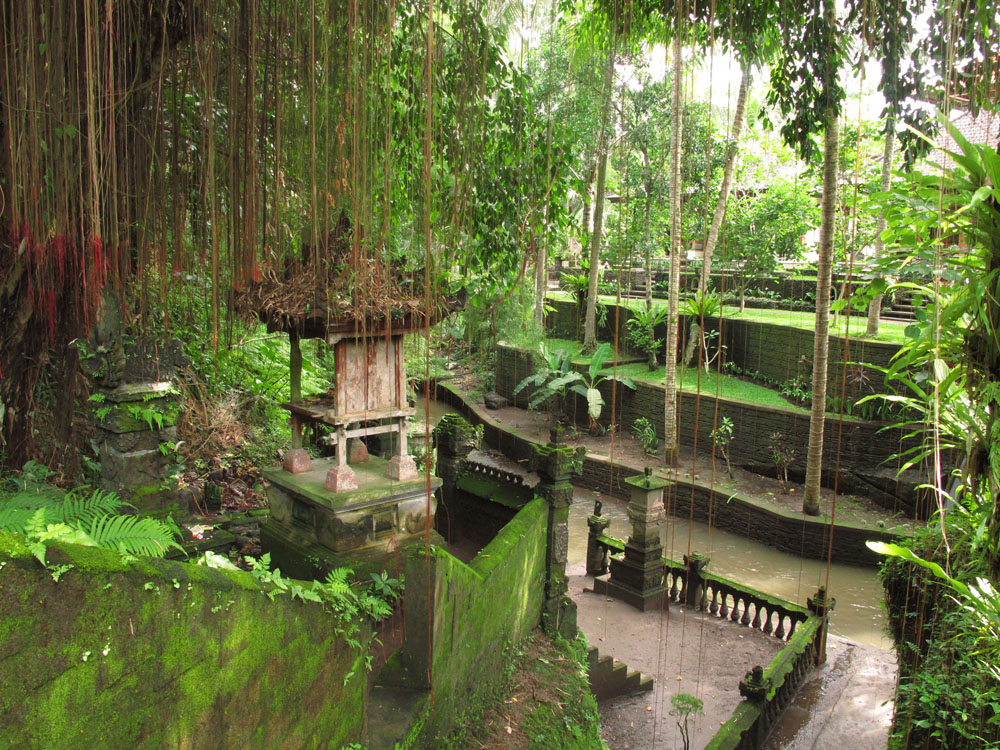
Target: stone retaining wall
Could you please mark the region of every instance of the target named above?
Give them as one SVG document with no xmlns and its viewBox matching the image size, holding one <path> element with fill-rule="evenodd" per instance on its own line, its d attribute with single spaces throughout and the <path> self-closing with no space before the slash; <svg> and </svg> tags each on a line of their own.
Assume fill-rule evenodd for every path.
<svg viewBox="0 0 1000 750">
<path fill-rule="evenodd" d="M 679 482 L 668 495 L 667 510 L 677 515 L 689 517 L 693 510 L 696 520 L 708 521 L 710 511 L 713 526 L 788 552 L 815 559 L 825 559 L 829 543 L 829 523 L 754 503 L 738 495 L 724 496 L 700 483 Z M 530 459 L 533 454 L 531 439 L 515 431 L 500 428 L 465 400 L 459 392 L 445 382 L 436 383 L 436 399 L 450 406 L 472 423 L 484 425 L 484 441 L 514 460 Z M 899 536 L 890 531 L 837 523 L 831 557 L 834 562 L 873 565 L 878 562 L 877 556 L 865 547 L 864 542 L 870 539 L 895 541 Z M 590 454 L 584 460 L 582 475 L 574 481 L 578 486 L 613 495 L 623 499 L 629 498 L 629 487 L 623 479 L 638 474 L 640 470 L 612 463 L 606 458 Z"/>
<path fill-rule="evenodd" d="M 772 380 L 782 382 L 798 376 L 810 380 L 814 341 L 813 331 L 782 324 L 781 310 L 775 310 L 773 324 L 728 317 L 706 321 L 706 329 L 720 331 L 719 340 L 726 348 L 723 359 L 746 371 L 755 371 Z M 830 336 L 827 396 L 840 398 L 843 391 L 851 403 L 864 396 L 884 390 L 884 381 L 881 373 L 869 367 L 861 369 L 845 363 L 858 362 L 883 367 L 888 366 L 900 347 L 895 344 L 853 338 L 849 341 L 839 336 Z M 576 304 L 567 301 L 549 299 L 548 303 L 552 308 L 546 318 L 546 328 L 550 335 L 571 339 L 576 315 Z M 609 304 L 606 324 L 597 330 L 600 341 L 615 341 L 616 321 L 620 352 L 634 354 L 627 346 L 627 320 L 633 315 L 630 309 Z M 683 355 L 692 320 L 681 314 L 679 322 L 678 359 Z M 667 327 L 663 324 L 655 330 L 657 338 L 665 339 Z"/>
</svg>

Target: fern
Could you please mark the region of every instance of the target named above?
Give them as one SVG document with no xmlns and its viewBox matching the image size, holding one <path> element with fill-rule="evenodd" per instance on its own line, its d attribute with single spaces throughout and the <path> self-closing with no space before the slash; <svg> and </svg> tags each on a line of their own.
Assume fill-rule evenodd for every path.
<svg viewBox="0 0 1000 750">
<path fill-rule="evenodd" d="M 87 533 L 97 546 L 113 549 L 126 554 L 162 557 L 170 548 L 183 549 L 174 539 L 174 532 L 167 524 L 151 518 L 125 515 L 104 515 L 93 519 Z"/>
<path fill-rule="evenodd" d="M 11 484 L 13 491 L 8 494 L 0 491 L 0 529 L 27 536 L 32 553 L 44 564 L 46 546 L 53 541 L 68 542 L 114 549 L 124 554 L 162 557 L 171 548 L 181 548 L 174 539 L 178 528 L 171 522 L 120 514 L 124 509 L 131 507 L 115 493 L 89 488 L 79 488 L 66 493 L 44 482 L 50 473 L 43 465 L 29 463 L 19 477 Z"/>
</svg>

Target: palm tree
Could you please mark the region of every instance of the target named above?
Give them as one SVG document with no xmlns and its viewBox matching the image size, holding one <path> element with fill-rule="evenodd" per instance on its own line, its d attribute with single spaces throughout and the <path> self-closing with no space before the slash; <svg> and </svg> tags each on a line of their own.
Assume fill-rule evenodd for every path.
<svg viewBox="0 0 1000 750">
<path fill-rule="evenodd" d="M 594 212 L 594 227 L 589 249 L 590 266 L 588 292 L 584 329 L 583 352 L 588 353 L 596 349 L 596 308 L 600 270 L 600 255 L 602 240 L 605 197 L 605 186 L 610 136 L 609 132 L 611 104 L 613 95 L 615 53 L 614 48 L 614 36 L 607 50 L 603 86 L 603 96 L 600 135 L 598 143 L 596 193 Z"/>
<path fill-rule="evenodd" d="M 676 6 L 677 24 L 674 30 L 672 47 L 673 69 L 672 120 L 670 150 L 670 266 L 665 363 L 665 392 L 664 429 L 665 457 L 669 464 L 677 452 L 677 362 L 678 326 L 681 249 L 681 170 L 680 160 L 681 148 L 681 86 L 682 74 L 681 43 L 682 3 L 678 2 Z"/>
<path fill-rule="evenodd" d="M 824 0 L 824 14 L 827 35 L 828 63 L 824 69 L 823 91 L 825 127 L 824 144 L 822 212 L 818 262 L 812 384 L 812 397 L 803 512 L 808 515 L 820 515 L 819 498 L 825 423 L 831 281 L 835 225 L 839 145 L 838 102 L 833 92 L 837 89 L 838 66 L 833 62 L 839 59 L 836 54 L 837 38 L 836 26 L 837 22 L 834 0 Z"/>
</svg>

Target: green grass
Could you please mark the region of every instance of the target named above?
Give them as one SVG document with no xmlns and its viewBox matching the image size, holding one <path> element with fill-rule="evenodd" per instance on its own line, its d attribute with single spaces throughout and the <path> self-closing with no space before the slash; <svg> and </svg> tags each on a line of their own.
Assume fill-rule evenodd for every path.
<svg viewBox="0 0 1000 750">
<path fill-rule="evenodd" d="M 703 395 L 733 399 L 768 406 L 782 407 L 808 415 L 808 409 L 793 404 L 776 392 L 762 385 L 712 371 L 706 374 L 703 369 L 678 367 L 678 380 L 680 389 L 687 392 L 696 393 L 700 390 Z M 665 368 L 661 366 L 651 372 L 644 362 L 619 366 L 618 375 L 641 381 L 663 384 L 665 376 Z M 611 372 L 609 367 L 605 372 Z"/>
<path fill-rule="evenodd" d="M 725 305 L 723 309 L 723 319 L 744 320 L 794 327 L 809 330 L 815 330 L 815 313 L 784 310 L 748 308 L 740 314 L 738 306 Z M 847 319 L 841 315 L 831 314 L 830 335 L 845 336 L 849 334 L 852 339 L 858 338 L 864 333 L 867 323 L 866 316 L 857 315 Z M 905 342 L 904 330 L 909 323 L 883 320 L 880 324 L 879 333 L 875 338 L 870 340 L 901 344 Z M 645 301 L 640 299 L 622 299 L 622 305 L 635 309 L 644 308 Z M 557 299 L 571 300 L 570 295 L 560 292 L 550 292 L 548 296 Z M 615 298 L 608 295 L 602 295 L 601 300 L 607 304 L 614 304 Z M 654 301 L 655 307 L 666 307 L 666 301 Z"/>
</svg>

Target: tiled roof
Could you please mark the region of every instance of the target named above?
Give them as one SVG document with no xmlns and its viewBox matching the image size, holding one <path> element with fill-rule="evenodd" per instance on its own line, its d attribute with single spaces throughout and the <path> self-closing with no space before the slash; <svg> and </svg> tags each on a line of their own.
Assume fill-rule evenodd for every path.
<svg viewBox="0 0 1000 750">
<path fill-rule="evenodd" d="M 951 122 L 962 135 L 970 142 L 974 144 L 986 144 L 996 148 L 1000 139 L 1000 113 L 982 110 L 977 117 L 973 117 L 969 111 L 955 109 L 951 114 Z M 935 140 L 936 147 L 927 157 L 929 161 L 944 167 L 949 168 L 953 166 L 952 159 L 945 154 L 944 150 L 961 152 L 950 133 L 942 129 Z"/>
</svg>

